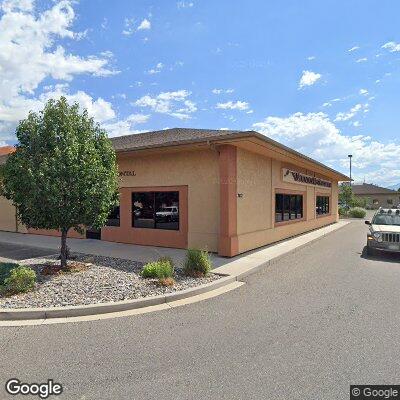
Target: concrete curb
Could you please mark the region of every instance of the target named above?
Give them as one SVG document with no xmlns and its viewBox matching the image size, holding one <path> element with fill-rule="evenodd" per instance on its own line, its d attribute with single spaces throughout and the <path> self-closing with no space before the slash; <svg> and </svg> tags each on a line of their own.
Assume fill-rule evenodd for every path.
<svg viewBox="0 0 400 400">
<path fill-rule="evenodd" d="M 236 277 L 236 280 L 240 281 L 244 278 L 251 275 L 256 273 L 265 268 L 272 265 L 280 260 L 286 256 L 295 253 L 299 251 L 303 248 L 313 243 L 314 243 L 328 235 L 341 229 L 351 223 L 351 221 L 347 221 L 338 226 L 334 224 L 327 225 L 326 227 L 332 226 L 336 228 L 327 232 L 322 232 L 319 236 L 312 239 L 291 249 L 269 259 L 241 272 L 231 275 Z M 219 274 L 218 268 L 214 271 Z M 312 233 L 312 231 L 307 233 Z"/>
<path fill-rule="evenodd" d="M 235 276 L 224 276 L 219 280 L 193 288 L 183 290 L 178 292 L 141 299 L 129 300 L 117 302 L 66 307 L 40 308 L 12 309 L 6 310 L 2 309 L 0 312 L 0 321 L 14 321 L 56 318 L 76 317 L 110 313 L 119 312 L 168 303 L 178 300 L 191 297 L 217 289 L 234 282 L 237 280 Z"/>
</svg>

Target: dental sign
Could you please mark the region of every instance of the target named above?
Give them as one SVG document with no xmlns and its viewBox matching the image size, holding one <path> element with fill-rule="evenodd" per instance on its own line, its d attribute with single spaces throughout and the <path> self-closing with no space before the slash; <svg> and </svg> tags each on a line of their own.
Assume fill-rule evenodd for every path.
<svg viewBox="0 0 400 400">
<path fill-rule="evenodd" d="M 315 186 L 327 188 L 331 188 L 332 182 L 313 176 L 302 174 L 302 173 L 285 168 L 282 169 L 283 175 L 283 181 L 285 182 Z"/>
</svg>

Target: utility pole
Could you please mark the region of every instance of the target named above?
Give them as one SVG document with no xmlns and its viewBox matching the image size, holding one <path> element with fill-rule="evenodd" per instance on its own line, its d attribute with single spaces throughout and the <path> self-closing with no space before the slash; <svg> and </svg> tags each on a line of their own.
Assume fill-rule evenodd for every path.
<svg viewBox="0 0 400 400">
<path fill-rule="evenodd" d="M 349 154 L 348 157 L 349 157 L 350 165 L 350 187 L 352 184 L 352 154 Z"/>
</svg>

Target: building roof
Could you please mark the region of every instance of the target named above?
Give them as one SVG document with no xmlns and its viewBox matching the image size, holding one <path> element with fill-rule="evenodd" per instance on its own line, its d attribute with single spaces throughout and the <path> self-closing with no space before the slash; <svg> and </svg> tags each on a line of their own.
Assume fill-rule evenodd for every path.
<svg viewBox="0 0 400 400">
<path fill-rule="evenodd" d="M 258 132 L 254 131 L 224 130 L 197 129 L 185 128 L 172 128 L 158 131 L 147 132 L 111 138 L 114 147 L 117 152 L 126 152 L 147 149 L 174 146 L 206 142 L 218 142 L 226 140 L 252 138 L 256 138 L 286 151 L 309 162 L 311 162 L 335 174 L 340 176 L 340 180 L 347 181 L 351 180 L 347 176 L 319 162 L 296 151 Z"/>
<path fill-rule="evenodd" d="M 0 147 L 0 156 L 5 155 L 7 155 L 15 151 L 15 147 L 11 146 L 2 146 L 4 147 Z"/>
<path fill-rule="evenodd" d="M 229 141 L 239 139 L 245 139 L 256 138 L 266 143 L 276 147 L 314 164 L 334 174 L 341 180 L 346 181 L 350 180 L 347 176 L 321 163 L 298 152 L 266 136 L 255 131 L 223 130 L 180 128 L 172 128 L 163 130 L 147 132 L 111 138 L 114 148 L 117 153 L 127 152 L 147 149 L 177 146 L 188 144 Z M 0 155 L 0 164 L 5 162 L 7 155 Z"/>
<path fill-rule="evenodd" d="M 364 183 L 362 184 L 356 185 L 352 185 L 353 193 L 356 195 L 364 195 L 383 194 L 398 194 L 399 192 L 389 189 L 381 187 L 371 184 Z"/>
<path fill-rule="evenodd" d="M 227 130 L 189 129 L 191 128 L 172 128 L 156 131 L 146 132 L 111 138 L 116 151 L 127 151 L 147 148 L 167 146 L 198 142 L 204 142 L 208 140 L 216 140 L 238 134 L 244 133 L 243 131 Z"/>
</svg>

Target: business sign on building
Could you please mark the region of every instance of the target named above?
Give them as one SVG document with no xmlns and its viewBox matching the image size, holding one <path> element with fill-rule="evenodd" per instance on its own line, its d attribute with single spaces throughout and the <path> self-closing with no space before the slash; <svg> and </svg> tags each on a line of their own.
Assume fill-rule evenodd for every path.
<svg viewBox="0 0 400 400">
<path fill-rule="evenodd" d="M 282 169 L 283 175 L 283 181 L 291 183 L 302 184 L 312 186 L 317 186 L 327 188 L 331 188 L 332 182 L 314 176 L 306 175 L 302 173 L 285 168 Z"/>
</svg>

